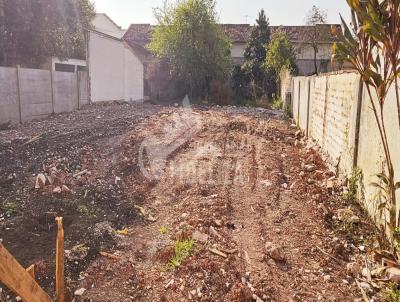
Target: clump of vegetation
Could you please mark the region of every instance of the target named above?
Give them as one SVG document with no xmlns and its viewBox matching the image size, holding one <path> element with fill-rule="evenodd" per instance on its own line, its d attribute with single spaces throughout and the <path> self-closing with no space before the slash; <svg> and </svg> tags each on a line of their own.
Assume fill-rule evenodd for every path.
<svg viewBox="0 0 400 302">
<path fill-rule="evenodd" d="M 183 260 L 188 257 L 190 253 L 194 246 L 195 242 L 193 239 L 181 240 L 177 239 L 174 243 L 174 254 L 167 264 L 167 268 L 171 270 L 173 270 L 180 266 Z"/>
<path fill-rule="evenodd" d="M 400 301 L 400 291 L 396 282 L 390 282 L 387 288 L 384 290 L 383 295 L 385 299 L 386 302 L 396 302 Z"/>
<path fill-rule="evenodd" d="M 284 32 L 278 30 L 273 36 L 271 42 L 266 47 L 266 56 L 264 66 L 267 70 L 273 70 L 277 80 L 279 80 L 279 77 L 282 71 L 285 69 L 289 70 L 291 74 L 297 74 L 298 70 L 295 62 L 296 60 L 296 55 L 294 47 L 289 38 Z"/>
<path fill-rule="evenodd" d="M 4 205 L 4 206 L 0 207 L 4 210 L 6 218 L 7 217 L 9 217 L 18 211 L 18 207 L 16 203 L 14 202 L 9 202 Z"/>
<path fill-rule="evenodd" d="M 271 108 L 277 110 L 283 109 L 283 102 L 282 98 L 278 97 L 274 99 L 271 104 Z"/>
<path fill-rule="evenodd" d="M 348 185 L 348 191 L 343 194 L 343 197 L 348 201 L 352 201 L 350 202 L 356 201 L 358 192 L 359 184 L 362 178 L 362 172 L 360 168 L 359 167 L 355 167 L 352 171 L 352 172 L 351 176 L 347 179 Z"/>
<path fill-rule="evenodd" d="M 229 41 L 218 24 L 218 19 L 214 0 L 180 0 L 175 2 L 168 1 L 164 3 L 164 7 L 155 9 L 155 15 L 158 25 L 153 32 L 152 39 L 148 46 L 149 50 L 153 52 L 158 58 L 165 60 L 171 70 L 171 73 L 175 80 L 179 82 L 186 93 L 193 99 L 193 97 L 208 97 L 210 90 L 210 86 L 212 82 L 218 80 L 223 82 L 228 79 L 232 66 L 230 51 L 231 45 Z"/>
<path fill-rule="evenodd" d="M 159 230 L 160 234 L 162 234 L 163 235 L 168 233 L 168 228 L 164 227 L 166 226 L 161 226 Z"/>
<path fill-rule="evenodd" d="M 89 206 L 83 204 L 79 204 L 77 207 L 78 212 L 84 216 L 92 217 L 96 217 L 102 214 L 103 212 L 102 210 L 97 207 L 93 205 L 89 205 Z"/>
</svg>

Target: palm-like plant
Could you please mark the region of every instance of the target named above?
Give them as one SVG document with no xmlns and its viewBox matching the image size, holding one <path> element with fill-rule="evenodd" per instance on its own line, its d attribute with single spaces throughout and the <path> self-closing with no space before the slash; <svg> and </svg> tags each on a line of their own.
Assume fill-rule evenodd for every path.
<svg viewBox="0 0 400 302">
<path fill-rule="evenodd" d="M 398 187 L 395 182 L 394 170 L 385 123 L 384 107 L 390 87 L 395 84 L 399 124 L 400 130 L 400 103 L 398 87 L 398 76 L 400 72 L 400 0 L 347 0 L 352 12 L 352 30 L 342 18 L 343 35 L 340 36 L 340 41 L 334 45 L 334 58 L 351 63 L 361 76 L 367 90 L 374 115 L 378 128 L 385 156 L 387 172 L 388 174 L 385 178 L 385 193 L 388 198 L 388 208 L 390 215 L 389 225 L 393 230 L 398 224 L 396 217 L 396 191 Z M 373 91 L 377 97 L 377 103 L 373 97 Z"/>
</svg>

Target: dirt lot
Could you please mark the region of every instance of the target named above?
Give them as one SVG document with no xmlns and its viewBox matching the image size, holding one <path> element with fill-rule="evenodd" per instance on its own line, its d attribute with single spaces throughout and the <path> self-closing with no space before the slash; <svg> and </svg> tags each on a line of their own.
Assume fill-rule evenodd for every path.
<svg viewBox="0 0 400 302">
<path fill-rule="evenodd" d="M 334 173 L 327 168 L 315 149 L 305 145 L 294 128 L 274 112 L 264 110 L 231 108 L 182 108 L 147 105 L 139 106 L 113 104 L 89 107 L 81 111 L 27 124 L 17 129 L 0 131 L 0 237 L 4 244 L 23 265 L 37 264 L 39 281 L 49 291 L 53 290 L 55 227 L 54 216 L 64 216 L 68 283 L 77 300 L 91 301 L 354 301 L 362 296 L 355 281 L 346 271 L 346 264 L 363 251 L 359 247 L 363 242 L 356 230 L 349 237 L 335 216 L 337 210 L 348 206 L 328 184 Z M 41 172 L 46 178 L 46 183 L 35 188 L 35 182 Z"/>
</svg>

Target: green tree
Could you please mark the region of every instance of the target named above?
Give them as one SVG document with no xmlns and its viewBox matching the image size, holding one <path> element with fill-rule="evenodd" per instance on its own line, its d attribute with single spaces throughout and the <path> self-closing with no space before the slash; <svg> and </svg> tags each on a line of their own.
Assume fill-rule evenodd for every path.
<svg viewBox="0 0 400 302">
<path fill-rule="evenodd" d="M 147 47 L 160 58 L 164 59 L 169 63 L 173 76 L 184 85 L 186 92 L 195 97 L 203 97 L 208 95 L 211 82 L 215 80 L 225 81 L 228 77 L 231 69 L 230 43 L 221 30 L 217 23 L 217 17 L 214 0 L 180 0 L 173 3 L 166 2 L 163 8 L 159 8 L 155 10 L 155 14 L 158 24 L 153 33 L 152 40 Z"/>
<path fill-rule="evenodd" d="M 274 76 L 270 71 L 266 71 L 263 65 L 265 61 L 266 53 L 265 45 L 269 45 L 271 32 L 270 31 L 269 22 L 265 14 L 264 10 L 261 10 L 255 25 L 252 30 L 249 41 L 246 47 L 244 55 L 245 62 L 244 63 L 243 68 L 249 75 L 252 94 L 253 98 L 255 99 L 265 95 L 271 95 L 275 90 L 275 85 Z"/>
<path fill-rule="evenodd" d="M 2 0 L 0 12 L 0 64 L 8 66 L 19 64 L 29 67 L 39 67 L 48 57 L 55 56 L 62 59 L 70 57 L 81 58 L 85 58 L 84 29 L 90 27 L 91 21 L 95 14 L 94 7 L 90 0 L 14 0 Z"/>
<path fill-rule="evenodd" d="M 326 38 L 331 34 L 330 27 L 326 26 L 320 26 L 322 25 L 326 25 L 327 21 L 327 12 L 318 7 L 314 5 L 308 13 L 306 20 L 306 23 L 309 27 L 304 36 L 304 44 L 310 44 L 313 50 L 314 58 L 314 66 L 315 70 L 314 73 L 318 75 L 317 55 L 319 51 L 319 43 Z"/>
<path fill-rule="evenodd" d="M 284 69 L 288 70 L 293 74 L 297 73 L 296 59 L 296 55 L 295 50 L 293 45 L 286 34 L 281 31 L 277 31 L 273 36 L 270 44 L 266 47 L 266 51 L 265 68 L 268 70 L 273 70 L 279 79 L 279 76 Z"/>
</svg>

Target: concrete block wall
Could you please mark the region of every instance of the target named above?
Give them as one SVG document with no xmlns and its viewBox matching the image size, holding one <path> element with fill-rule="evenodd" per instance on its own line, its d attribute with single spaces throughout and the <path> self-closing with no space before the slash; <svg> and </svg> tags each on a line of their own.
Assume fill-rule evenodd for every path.
<svg viewBox="0 0 400 302">
<path fill-rule="evenodd" d="M 19 84 L 21 111 L 21 122 L 25 122 L 36 119 L 43 118 L 49 115 L 53 112 L 51 78 L 51 72 L 46 70 L 26 69 L 19 69 Z"/>
<path fill-rule="evenodd" d="M 87 72 L 79 72 L 79 78 L 77 73 L 73 73 L 34 69 L 18 68 L 0 67 L 0 125 L 10 123 L 21 123 L 45 117 L 54 113 L 70 112 L 77 109 L 82 105 L 88 103 L 87 76 Z"/>
<path fill-rule="evenodd" d="M 78 87 L 77 78 L 75 73 L 61 72 L 54 72 L 53 75 L 54 99 L 54 113 L 71 112 L 78 109 L 79 105 L 78 98 Z"/>
<path fill-rule="evenodd" d="M 15 123 L 19 122 L 20 118 L 19 113 L 19 102 L 17 78 L 17 69 L 15 68 L 0 67 L 0 125 L 10 122 Z"/>
<path fill-rule="evenodd" d="M 292 107 L 295 119 L 299 127 L 305 131 L 307 135 L 316 140 L 331 161 L 335 165 L 339 164 L 340 172 L 346 175 L 350 175 L 355 167 L 360 168 L 363 174 L 360 197 L 373 218 L 380 220 L 377 216 L 377 189 L 369 184 L 377 181 L 376 174 L 384 171 L 385 165 L 382 145 L 369 97 L 364 86 L 361 82 L 358 74 L 354 72 L 342 72 L 310 77 L 297 77 L 293 79 L 293 102 Z M 385 123 L 388 135 L 397 181 L 400 181 L 400 130 L 398 124 L 395 91 L 392 87 L 385 107 Z M 397 214 L 400 209 L 400 192 L 397 191 Z M 308 123 L 303 123 L 308 112 Z M 307 84 L 311 86 L 307 91 Z M 378 103 L 375 97 L 374 102 Z"/>
</svg>

